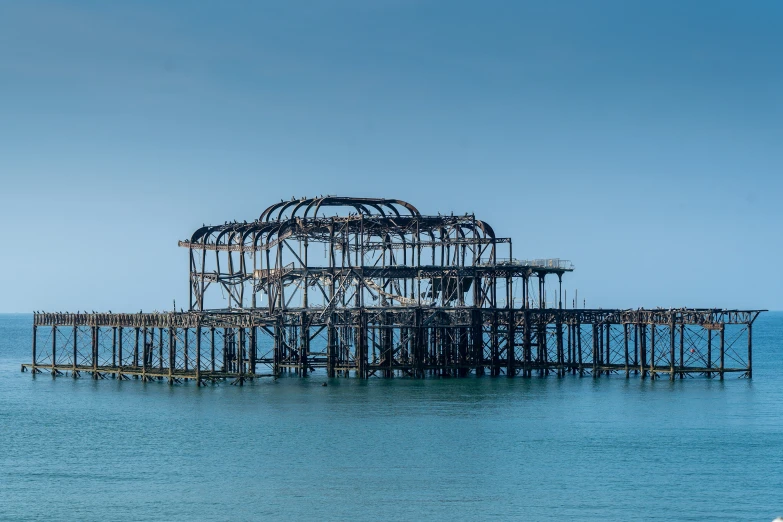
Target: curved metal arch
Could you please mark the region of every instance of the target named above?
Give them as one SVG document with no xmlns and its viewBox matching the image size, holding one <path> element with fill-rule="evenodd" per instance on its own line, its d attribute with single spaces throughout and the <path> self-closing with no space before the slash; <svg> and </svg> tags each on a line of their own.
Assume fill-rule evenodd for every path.
<svg viewBox="0 0 783 522">
<path fill-rule="evenodd" d="M 303 198 L 298 200 L 284 201 L 270 205 L 261 214 L 258 220 L 268 222 L 272 214 L 276 211 L 278 220 L 282 217 L 282 213 L 290 207 L 295 205 L 296 207 L 292 214 L 292 218 L 302 205 L 307 205 L 303 218 L 307 218 L 311 208 L 315 203 L 315 210 L 314 217 L 317 217 L 320 208 L 324 203 L 328 206 L 351 206 L 357 209 L 357 211 L 368 215 L 372 214 L 366 210 L 365 205 L 374 207 L 382 217 L 388 214 L 382 210 L 382 206 L 387 208 L 397 216 L 402 216 L 396 206 L 402 207 L 408 211 L 411 216 L 421 216 L 419 210 L 411 204 L 402 200 L 395 199 L 375 198 L 326 197 L 319 198 Z"/>
<path fill-rule="evenodd" d="M 191 243 L 195 243 L 200 241 L 202 237 L 206 237 L 210 232 L 211 229 L 215 227 L 212 226 L 202 226 L 195 231 L 191 236 L 190 241 Z"/>
<path fill-rule="evenodd" d="M 274 230 L 278 225 L 276 222 L 274 223 L 260 223 L 258 227 L 256 227 L 256 234 L 253 240 L 253 247 L 254 249 L 258 248 L 258 243 L 261 238 L 267 233 L 267 240 L 265 244 L 269 244 L 269 236 Z"/>
<path fill-rule="evenodd" d="M 328 198 L 320 198 L 315 208 L 313 218 L 317 217 L 320 207 L 325 203 L 329 206 L 351 206 L 357 209 L 357 212 L 369 216 L 373 214 L 368 211 L 365 205 L 373 206 L 382 216 L 386 216 L 382 209 L 378 206 L 377 201 L 369 198 L 340 198 L 330 197 Z M 305 219 L 309 210 L 309 206 L 305 213 Z"/>
<path fill-rule="evenodd" d="M 227 226 L 224 226 L 220 232 L 215 238 L 215 245 L 219 245 L 221 238 L 227 234 L 235 234 L 240 231 L 244 227 L 248 225 L 241 223 L 232 223 Z"/>
<path fill-rule="evenodd" d="M 261 219 L 250 223 L 235 223 L 213 226 L 202 226 L 192 234 L 190 242 L 194 244 L 221 244 L 228 233 L 237 233 L 241 245 L 249 245 L 248 238 L 252 235 L 252 243 L 254 250 L 262 240 L 269 243 L 275 235 L 283 234 L 292 225 L 281 226 L 280 220 L 270 221 L 271 215 L 276 210 L 279 218 L 289 208 L 293 207 L 292 219 L 304 209 L 302 216 L 293 221 L 302 232 L 307 232 L 300 221 L 309 219 L 310 213 L 314 208 L 312 219 L 316 218 L 322 205 L 337 206 L 349 206 L 368 216 L 378 216 L 373 220 L 379 225 L 389 227 L 391 236 L 400 238 L 401 244 L 406 248 L 409 244 L 405 235 L 405 228 L 410 222 L 399 223 L 397 218 L 409 219 L 422 218 L 417 208 L 402 200 L 390 199 L 322 197 L 320 198 L 309 198 L 273 204 L 263 211 Z M 437 229 L 445 226 L 449 230 L 455 228 L 460 230 L 459 235 L 465 237 L 463 230 L 472 230 L 480 232 L 486 238 L 495 239 L 495 231 L 488 223 L 476 219 L 446 223 L 446 217 L 442 220 L 434 216 L 424 216 L 424 220 L 419 223 L 417 240 L 423 234 L 429 235 L 434 241 L 436 236 L 443 236 Z M 403 207 L 410 213 L 410 217 L 401 216 L 397 206 Z M 384 209 L 391 209 L 396 216 L 389 216 Z M 376 210 L 378 214 L 370 211 L 368 207 Z"/>
<path fill-rule="evenodd" d="M 257 221 L 262 222 L 268 222 L 270 216 L 272 212 L 285 205 L 292 202 L 280 201 L 282 202 L 272 204 L 263 211 Z"/>
<path fill-rule="evenodd" d="M 495 239 L 496 237 L 494 230 L 489 224 L 485 222 L 480 220 L 476 220 L 476 223 L 479 228 L 484 232 L 487 237 L 488 235 L 491 239 Z"/>
<path fill-rule="evenodd" d="M 411 216 L 421 216 L 420 212 L 416 207 L 409 203 L 402 200 L 394 199 L 387 199 L 386 202 L 393 204 L 399 205 L 403 207 L 408 210 Z"/>
<path fill-rule="evenodd" d="M 326 206 L 352 206 L 357 209 L 357 211 L 367 215 L 371 215 L 363 204 L 354 203 L 352 198 L 339 198 L 324 197 L 320 198 L 313 198 L 306 201 L 307 205 L 303 214 L 302 219 L 308 219 L 308 214 L 313 204 L 316 204 L 316 209 L 313 218 L 317 218 L 319 208 L 325 201 L 330 203 Z M 366 203 L 378 210 L 381 215 L 385 216 L 385 214 L 379 206 L 373 203 Z M 351 199 L 353 201 L 350 204 L 338 203 L 332 204 L 331 201 L 339 202 L 344 199 Z M 296 215 L 296 213 L 305 202 L 301 202 L 292 212 L 292 217 Z"/>
<path fill-rule="evenodd" d="M 278 211 L 277 213 L 276 220 L 280 222 L 282 215 L 289 207 L 294 206 L 301 204 L 302 200 L 298 200 L 296 201 L 291 201 L 284 204 L 282 206 Z M 290 216 L 293 217 L 293 214 Z"/>
</svg>

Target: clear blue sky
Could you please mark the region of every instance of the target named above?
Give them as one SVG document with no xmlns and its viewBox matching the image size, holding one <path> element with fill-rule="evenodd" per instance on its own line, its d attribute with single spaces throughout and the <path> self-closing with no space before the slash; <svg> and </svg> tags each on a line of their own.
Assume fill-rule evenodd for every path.
<svg viewBox="0 0 783 522">
<path fill-rule="evenodd" d="M 591 306 L 705 306 L 783 308 L 783 1 L 630 1 L 488 2 L 379 0 L 254 2 L 30 1 L 0 2 L 0 216 L 7 232 L 0 248 L 0 311 L 161 309 L 187 301 L 187 256 L 175 243 L 203 223 L 253 219 L 272 201 L 322 193 L 405 198 L 427 213 L 471 211 L 514 240 L 515 256 L 572 258 L 578 270 L 566 281 Z"/>
</svg>

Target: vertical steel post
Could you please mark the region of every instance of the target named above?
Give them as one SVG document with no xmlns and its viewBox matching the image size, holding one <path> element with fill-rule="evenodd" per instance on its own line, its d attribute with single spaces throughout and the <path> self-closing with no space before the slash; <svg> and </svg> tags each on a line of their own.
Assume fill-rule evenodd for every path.
<svg viewBox="0 0 783 522">
<path fill-rule="evenodd" d="M 605 364 L 607 368 L 606 373 L 608 376 L 611 372 L 610 368 L 611 366 L 611 349 L 610 345 L 611 339 L 611 324 L 607 322 L 605 326 L 606 332 L 606 338 L 605 342 L 606 356 Z"/>
<path fill-rule="evenodd" d="M 725 325 L 723 322 L 720 327 L 720 366 L 719 370 L 720 372 L 719 376 L 720 380 L 724 380 L 724 371 L 725 341 Z"/>
<path fill-rule="evenodd" d="M 235 332 L 232 328 L 233 338 L 233 369 L 240 379 L 239 384 L 243 386 L 244 380 L 244 365 L 245 347 L 246 339 L 244 327 L 238 327 Z"/>
<path fill-rule="evenodd" d="M 56 369 L 56 344 L 57 328 L 56 324 L 52 324 L 52 345 L 51 364 L 51 368 L 52 378 L 56 377 L 57 370 Z"/>
<path fill-rule="evenodd" d="M 675 378 L 675 333 L 676 328 L 675 321 L 675 312 L 670 312 L 670 374 L 670 381 L 673 381 Z"/>
<path fill-rule="evenodd" d="M 216 371 L 216 344 L 215 327 L 211 325 L 210 330 L 210 370 L 213 375 L 213 379 Z"/>
<path fill-rule="evenodd" d="M 222 361 L 222 367 L 221 371 L 226 374 L 230 373 L 229 361 L 230 339 L 230 330 L 227 328 L 223 328 L 223 338 Z"/>
<path fill-rule="evenodd" d="M 77 320 L 74 318 L 73 333 L 73 349 L 72 372 L 72 377 L 77 378 L 78 356 L 78 348 L 77 344 L 78 332 Z"/>
<path fill-rule="evenodd" d="M 187 324 L 183 330 L 183 351 L 184 369 L 187 374 L 189 367 L 189 328 Z"/>
<path fill-rule="evenodd" d="M 598 346 L 599 340 L 600 338 L 598 334 L 598 325 L 594 323 L 593 324 L 593 379 L 598 378 L 598 353 L 599 355 Z"/>
<path fill-rule="evenodd" d="M 515 352 L 515 327 L 514 314 L 513 310 L 509 307 L 508 315 L 506 348 L 507 354 L 506 369 L 507 377 L 513 377 L 515 373 Z"/>
<path fill-rule="evenodd" d="M 680 325 L 679 329 L 680 333 L 679 337 L 680 359 L 679 357 L 680 362 L 679 366 L 680 370 L 679 375 L 680 379 L 684 378 L 684 328 L 685 330 L 684 318 L 683 321 Z"/>
<path fill-rule="evenodd" d="M 357 353 L 358 357 L 357 359 L 358 373 L 357 377 L 361 379 L 367 379 L 367 372 L 368 351 L 367 340 L 367 314 L 361 309 L 358 316 L 358 326 Z"/>
<path fill-rule="evenodd" d="M 577 319 L 576 326 L 576 346 L 579 364 L 579 376 L 584 375 L 584 366 L 582 362 L 582 324 Z"/>
<path fill-rule="evenodd" d="M 149 351 L 147 340 L 147 331 L 148 333 L 147 327 L 144 327 L 143 332 L 143 339 L 142 374 L 142 380 L 146 382 L 146 373 L 148 366 L 148 349 Z"/>
<path fill-rule="evenodd" d="M 748 346 L 747 344 L 748 352 L 748 360 L 747 377 L 752 378 L 752 321 L 747 324 Z"/>
<path fill-rule="evenodd" d="M 656 323 L 652 322 L 650 326 L 650 345 L 649 349 L 650 353 L 650 359 L 649 363 L 650 371 L 650 379 L 656 379 L 655 356 L 655 349 L 656 327 Z"/>
<path fill-rule="evenodd" d="M 498 376 L 500 372 L 499 369 L 499 352 L 498 329 L 498 313 L 495 309 L 492 314 L 491 335 L 491 365 L 490 376 Z"/>
<path fill-rule="evenodd" d="M 250 328 L 250 337 L 248 360 L 248 373 L 250 374 L 251 378 L 255 376 L 256 372 L 257 344 L 258 340 L 257 332 L 257 328 L 255 325 Z"/>
<path fill-rule="evenodd" d="M 563 343 L 562 312 L 558 310 L 556 321 L 556 334 L 557 352 L 558 376 L 562 376 L 565 375 L 565 371 Z M 562 311 L 562 300 L 560 308 Z"/>
<path fill-rule="evenodd" d="M 523 313 L 524 322 L 523 339 L 523 377 L 532 377 L 532 367 L 531 369 L 532 361 L 532 342 L 531 338 L 532 334 L 531 330 L 532 328 L 529 309 L 525 309 Z"/>
<path fill-rule="evenodd" d="M 336 354 L 337 334 L 335 326 L 335 314 L 331 313 L 328 320 L 327 329 L 327 376 L 333 379 L 336 375 L 335 367 L 336 365 Z"/>
<path fill-rule="evenodd" d="M 116 368 L 117 364 L 117 328 L 115 325 L 112 329 L 112 364 L 111 362 L 112 369 Z"/>
<path fill-rule="evenodd" d="M 633 327 L 634 337 L 634 354 L 633 365 L 635 374 L 638 373 L 639 361 L 639 349 L 640 345 L 639 338 L 639 330 L 640 328 L 638 323 L 634 323 Z"/>
<path fill-rule="evenodd" d="M 32 335 L 32 373 L 35 374 L 37 370 L 36 371 L 37 359 L 37 324 L 33 324 Z"/>
<path fill-rule="evenodd" d="M 196 328 L 196 360 L 195 377 L 197 382 L 197 386 L 200 387 L 202 383 L 201 382 L 201 353 L 202 331 L 201 326 L 199 323 Z"/>
<path fill-rule="evenodd" d="M 99 334 L 100 332 L 98 326 L 92 326 L 92 357 L 93 379 L 98 379 L 98 352 Z"/>
<path fill-rule="evenodd" d="M 629 364 L 629 351 L 628 328 L 628 324 L 625 322 L 623 322 L 623 329 L 624 351 L 624 367 L 626 379 L 630 377 Z"/>
<path fill-rule="evenodd" d="M 642 379 L 646 378 L 647 374 L 646 364 L 647 362 L 647 338 L 646 325 L 640 322 L 637 326 L 638 327 L 639 347 L 639 369 Z"/>
<path fill-rule="evenodd" d="M 572 325 L 567 319 L 566 328 L 566 335 L 567 357 L 567 366 L 566 373 L 573 373 L 574 369 L 574 359 L 573 352 L 574 354 L 572 343 L 573 345 Z"/>
<path fill-rule="evenodd" d="M 416 377 L 421 378 L 425 377 L 425 368 L 424 370 L 426 346 L 425 334 L 423 324 L 423 311 L 421 307 L 417 307 L 414 312 L 414 359 L 415 373 Z"/>
<path fill-rule="evenodd" d="M 118 341 L 118 377 L 122 378 L 123 358 L 123 327 L 117 327 Z"/>
<path fill-rule="evenodd" d="M 138 371 L 139 362 L 138 364 L 139 356 L 139 345 L 140 331 L 139 327 L 135 327 L 134 330 L 135 339 L 134 344 L 133 363 L 133 367 Z"/>
<path fill-rule="evenodd" d="M 279 316 L 274 327 L 274 338 L 273 361 L 273 373 L 276 379 L 279 375 L 280 371 L 280 365 L 282 350 L 282 317 Z"/>
<path fill-rule="evenodd" d="M 168 384 L 173 386 L 173 372 L 175 364 L 175 336 L 174 328 L 170 326 L 168 329 L 169 360 L 168 361 Z M 162 344 L 162 334 L 161 336 L 161 346 Z"/>
<path fill-rule="evenodd" d="M 163 328 L 159 328 L 159 333 L 158 331 L 159 337 L 159 371 L 162 373 L 164 367 L 163 350 L 164 337 L 163 336 Z"/>
<path fill-rule="evenodd" d="M 547 328 L 543 319 L 539 316 L 537 323 L 537 361 L 539 365 L 539 376 L 549 375 L 548 362 Z"/>
<path fill-rule="evenodd" d="M 309 329 L 308 318 L 306 312 L 300 312 L 300 328 L 299 367 L 301 376 L 306 376 L 308 371 L 309 341 Z"/>
</svg>

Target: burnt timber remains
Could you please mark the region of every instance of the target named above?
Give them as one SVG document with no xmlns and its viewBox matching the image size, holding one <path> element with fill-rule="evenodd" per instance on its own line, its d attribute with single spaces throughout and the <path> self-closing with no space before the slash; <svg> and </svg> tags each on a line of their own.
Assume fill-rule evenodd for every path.
<svg viewBox="0 0 783 522">
<path fill-rule="evenodd" d="M 329 377 L 465 376 L 601 375 L 615 373 L 645 377 L 725 376 L 729 372 L 752 378 L 752 326 L 760 310 L 690 309 L 592 309 L 563 307 L 562 277 L 574 269 L 570 262 L 558 259 L 517 260 L 513 257 L 511 239 L 498 237 L 491 226 L 472 215 L 424 216 L 411 204 L 398 200 L 327 196 L 282 201 L 267 208 L 256 221 L 201 227 L 179 245 L 189 251 L 189 311 L 144 313 L 34 313 L 31 362 L 21 369 L 58 375 L 129 378 L 175 382 L 191 379 L 200 384 L 225 379 L 237 384 L 260 377 L 293 373 L 303 376 L 323 369 Z M 557 284 L 548 301 L 547 279 Z M 219 302 L 224 306 L 209 308 L 211 302 Z"/>
</svg>

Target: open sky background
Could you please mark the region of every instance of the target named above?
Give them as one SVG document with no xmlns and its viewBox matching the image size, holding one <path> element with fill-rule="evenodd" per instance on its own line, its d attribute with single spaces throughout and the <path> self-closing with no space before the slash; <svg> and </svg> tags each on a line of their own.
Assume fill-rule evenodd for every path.
<svg viewBox="0 0 783 522">
<path fill-rule="evenodd" d="M 573 260 L 578 270 L 566 279 L 570 294 L 576 288 L 589 307 L 690 306 L 783 308 L 783 1 L 444 1 L 367 0 L 251 2 L 70 1 L 0 1 L 0 215 L 5 231 L 0 247 L 0 312 L 43 310 L 161 310 L 187 301 L 187 252 L 175 245 L 203 223 L 255 219 L 268 204 L 295 196 L 329 194 L 406 198 L 424 212 L 472 212 L 492 224 L 499 235 L 513 237 L 516 258 L 559 257 Z"/>
</svg>

